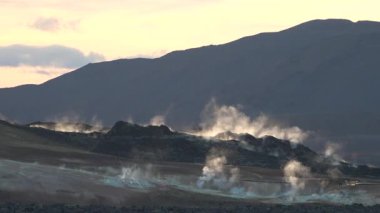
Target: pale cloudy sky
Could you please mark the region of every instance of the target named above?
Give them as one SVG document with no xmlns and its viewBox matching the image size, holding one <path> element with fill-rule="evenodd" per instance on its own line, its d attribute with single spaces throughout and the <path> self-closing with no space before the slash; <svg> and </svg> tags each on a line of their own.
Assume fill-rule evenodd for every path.
<svg viewBox="0 0 380 213">
<path fill-rule="evenodd" d="M 171 51 L 212 44 L 219 44 L 231 41 L 241 37 L 269 31 L 278 31 L 312 19 L 341 18 L 353 20 L 367 20 L 380 21 L 380 1 L 376 0 L 90 0 L 0 0 L 0 87 L 8 87 L 30 83 L 38 84 L 91 62 L 121 58 L 142 57 L 157 57 Z"/>
</svg>

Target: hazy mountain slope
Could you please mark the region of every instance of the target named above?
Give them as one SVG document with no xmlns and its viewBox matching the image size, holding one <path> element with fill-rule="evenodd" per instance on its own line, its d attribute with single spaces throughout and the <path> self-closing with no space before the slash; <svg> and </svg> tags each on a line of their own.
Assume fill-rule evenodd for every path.
<svg viewBox="0 0 380 213">
<path fill-rule="evenodd" d="M 379 117 L 380 99 L 377 94 L 380 73 L 378 69 L 380 52 L 380 23 L 370 22 L 353 23 L 345 20 L 316 20 L 276 33 L 265 33 L 243 38 L 223 45 L 202 47 L 183 51 L 176 51 L 157 59 L 139 59 L 119 60 L 88 65 L 38 86 L 24 86 L 16 88 L 0 90 L 0 113 L 17 120 L 26 122 L 57 117 L 69 114 L 76 114 L 86 119 L 96 116 L 107 124 L 112 124 L 115 120 L 131 118 L 138 122 L 145 122 L 157 114 L 166 114 L 168 123 L 179 128 L 196 124 L 204 106 L 214 97 L 222 104 L 242 104 L 246 112 L 252 115 L 263 112 L 276 116 L 307 129 L 347 133 L 376 133 L 380 126 Z M 346 122 L 352 119 L 356 122 Z"/>
</svg>

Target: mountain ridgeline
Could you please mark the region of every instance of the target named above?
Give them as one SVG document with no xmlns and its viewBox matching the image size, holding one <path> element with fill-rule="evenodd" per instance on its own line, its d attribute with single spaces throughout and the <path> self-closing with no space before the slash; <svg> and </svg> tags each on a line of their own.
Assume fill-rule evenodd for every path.
<svg viewBox="0 0 380 213">
<path fill-rule="evenodd" d="M 9 118 L 21 122 L 29 122 L 48 119 L 72 114 L 79 115 L 85 120 L 90 120 L 95 116 L 109 126 L 116 120 L 131 118 L 138 123 L 146 123 L 149 119 L 158 114 L 165 115 L 167 124 L 178 129 L 190 128 L 199 123 L 201 113 L 207 103 L 214 97 L 219 103 L 233 105 L 242 105 L 246 113 L 253 116 L 263 112 L 277 119 L 302 128 L 335 136 L 358 135 L 377 135 L 380 128 L 380 99 L 378 94 L 380 78 L 380 23 L 367 21 L 353 22 L 346 20 L 313 20 L 280 32 L 264 33 L 247 37 L 222 45 L 214 45 L 180 51 L 175 51 L 156 59 L 124 59 L 87 65 L 74 71 L 39 85 L 28 85 L 5 89 L 0 89 L 0 113 Z"/>
</svg>

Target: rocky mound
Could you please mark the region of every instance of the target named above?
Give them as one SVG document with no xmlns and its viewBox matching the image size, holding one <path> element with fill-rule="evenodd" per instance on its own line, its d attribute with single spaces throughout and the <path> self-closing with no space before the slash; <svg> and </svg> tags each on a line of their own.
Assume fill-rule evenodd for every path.
<svg viewBox="0 0 380 213">
<path fill-rule="evenodd" d="M 108 137 L 120 136 L 137 137 L 158 137 L 171 136 L 175 134 L 175 133 L 171 131 L 168 127 L 163 125 L 157 126 L 152 126 L 150 125 L 145 127 L 130 123 L 121 121 L 117 121 L 114 125 L 110 131 L 105 135 Z"/>
</svg>

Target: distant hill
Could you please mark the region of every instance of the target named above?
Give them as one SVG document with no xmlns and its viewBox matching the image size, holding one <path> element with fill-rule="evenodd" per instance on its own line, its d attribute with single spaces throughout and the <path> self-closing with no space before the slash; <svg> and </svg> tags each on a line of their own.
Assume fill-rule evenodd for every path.
<svg viewBox="0 0 380 213">
<path fill-rule="evenodd" d="M 27 85 L 14 88 L 0 90 L 0 113 L 19 122 L 30 122 L 49 119 L 73 113 L 79 115 L 86 120 L 90 120 L 95 116 L 109 126 L 117 120 L 132 118 L 135 122 L 144 123 L 157 114 L 164 114 L 168 124 L 178 129 L 192 127 L 199 122 L 200 115 L 204 107 L 213 97 L 221 104 L 241 104 L 246 113 L 253 116 L 263 112 L 281 121 L 323 134 L 333 139 L 349 136 L 348 141 L 358 141 L 356 136 L 371 135 L 379 135 L 380 125 L 380 97 L 377 93 L 380 89 L 380 23 L 367 21 L 353 22 L 346 20 L 313 20 L 280 32 L 260 34 L 243 38 L 223 45 L 209 46 L 173 52 L 157 59 L 124 59 L 87 65 L 77 70 L 39 85 Z"/>
</svg>

